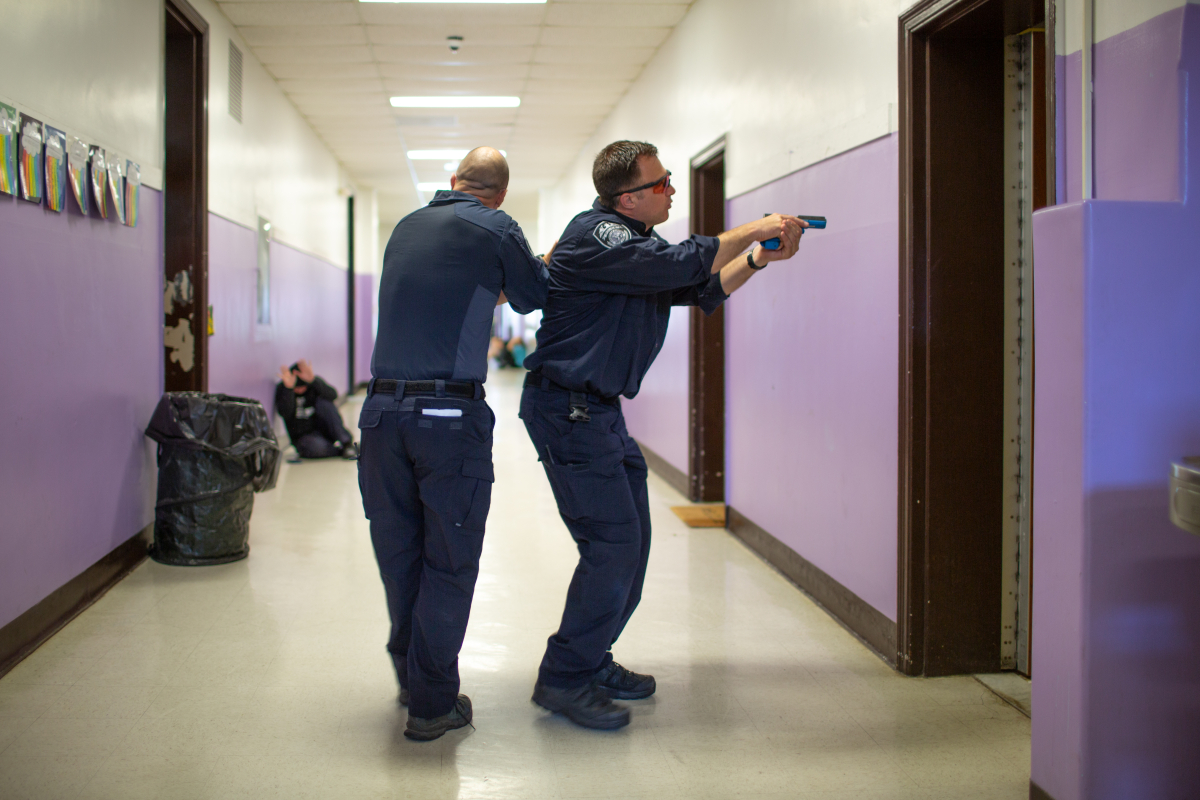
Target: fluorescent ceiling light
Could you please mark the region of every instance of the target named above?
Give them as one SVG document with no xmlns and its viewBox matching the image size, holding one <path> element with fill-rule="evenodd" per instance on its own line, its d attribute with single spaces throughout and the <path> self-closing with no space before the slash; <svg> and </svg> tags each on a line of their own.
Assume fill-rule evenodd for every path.
<svg viewBox="0 0 1200 800">
<path fill-rule="evenodd" d="M 448 172 L 454 172 L 457 167 L 458 162 L 452 161 L 448 161 L 443 164 L 443 169 Z"/>
<path fill-rule="evenodd" d="M 459 161 L 467 155 L 470 150 L 464 149 L 447 149 L 443 150 L 413 150 L 407 151 L 407 157 L 411 160 L 450 160 Z M 505 150 L 498 151 L 506 158 L 507 154 Z"/>
<path fill-rule="evenodd" d="M 448 190 L 451 188 L 448 179 L 447 181 L 433 182 L 424 182 L 418 183 L 418 190 L 422 192 L 435 192 L 441 190 Z"/>
<path fill-rule="evenodd" d="M 514 108 L 520 106 L 520 98 L 513 96 L 395 96 L 390 98 L 391 106 L 398 108 Z"/>
<path fill-rule="evenodd" d="M 516 3 L 525 4 L 544 4 L 548 0 L 359 0 L 360 2 L 377 3 L 501 3 L 512 4 Z"/>
</svg>

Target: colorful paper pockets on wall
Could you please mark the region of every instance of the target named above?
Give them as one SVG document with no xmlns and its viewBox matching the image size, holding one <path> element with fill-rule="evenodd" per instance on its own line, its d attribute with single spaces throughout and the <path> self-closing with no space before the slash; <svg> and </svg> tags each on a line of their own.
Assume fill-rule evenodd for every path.
<svg viewBox="0 0 1200 800">
<path fill-rule="evenodd" d="M 0 191 L 33 203 L 43 204 L 53 212 L 62 212 L 66 206 L 68 186 L 78 211 L 89 217 L 93 202 L 99 218 L 108 219 L 111 213 L 120 222 L 130 227 L 136 226 L 139 214 L 140 190 L 140 166 L 110 151 L 89 145 L 80 139 L 18 111 L 11 106 L 0 103 Z"/>
</svg>

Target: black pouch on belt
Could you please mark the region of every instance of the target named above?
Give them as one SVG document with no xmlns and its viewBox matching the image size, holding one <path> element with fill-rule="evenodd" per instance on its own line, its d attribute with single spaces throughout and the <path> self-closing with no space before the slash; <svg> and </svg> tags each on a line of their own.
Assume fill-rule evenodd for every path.
<svg viewBox="0 0 1200 800">
<path fill-rule="evenodd" d="M 573 392 L 569 392 L 569 406 L 570 410 L 569 421 L 574 422 L 589 422 L 591 418 L 588 409 L 587 399 L 585 393 Z"/>
</svg>

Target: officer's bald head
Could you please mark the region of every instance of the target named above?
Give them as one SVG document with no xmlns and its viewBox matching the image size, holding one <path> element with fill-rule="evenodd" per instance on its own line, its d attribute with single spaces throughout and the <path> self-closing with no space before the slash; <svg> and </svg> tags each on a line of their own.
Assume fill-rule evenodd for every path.
<svg viewBox="0 0 1200 800">
<path fill-rule="evenodd" d="M 506 159 L 498 150 L 484 145 L 471 150 L 459 164 L 454 175 L 455 181 L 453 189 L 474 195 L 490 205 L 488 201 L 503 200 L 502 195 L 506 192 L 509 180 L 509 169 Z"/>
</svg>

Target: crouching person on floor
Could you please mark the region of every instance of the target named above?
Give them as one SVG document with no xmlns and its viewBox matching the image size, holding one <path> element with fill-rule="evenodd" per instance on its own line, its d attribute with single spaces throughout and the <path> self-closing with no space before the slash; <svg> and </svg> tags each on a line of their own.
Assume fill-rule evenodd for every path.
<svg viewBox="0 0 1200 800">
<path fill-rule="evenodd" d="M 314 373 L 312 366 L 307 360 L 302 359 L 290 367 L 280 366 L 280 381 L 276 386 L 275 408 L 283 420 L 292 444 L 301 458 L 316 459 L 338 456 L 352 460 L 358 457 L 358 450 L 334 403 L 337 397 L 337 391 Z"/>
</svg>

